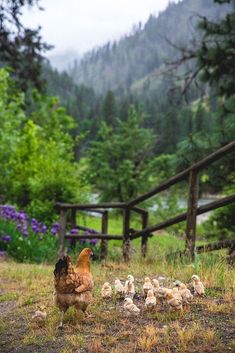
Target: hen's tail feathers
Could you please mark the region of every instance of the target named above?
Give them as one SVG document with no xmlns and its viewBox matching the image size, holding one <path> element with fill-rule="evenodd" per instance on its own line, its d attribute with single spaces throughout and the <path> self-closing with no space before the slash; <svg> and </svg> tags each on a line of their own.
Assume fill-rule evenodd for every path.
<svg viewBox="0 0 235 353">
<path fill-rule="evenodd" d="M 55 266 L 54 275 L 56 277 L 60 277 L 62 275 L 66 275 L 68 274 L 68 270 L 69 264 L 71 261 L 69 256 L 65 256 L 57 262 Z"/>
</svg>

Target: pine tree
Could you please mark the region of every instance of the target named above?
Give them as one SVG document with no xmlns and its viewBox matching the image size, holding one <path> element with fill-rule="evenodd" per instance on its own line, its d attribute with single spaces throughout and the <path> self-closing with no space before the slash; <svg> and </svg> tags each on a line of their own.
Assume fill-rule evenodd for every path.
<svg viewBox="0 0 235 353">
<path fill-rule="evenodd" d="M 12 75 L 17 83 L 19 88 L 25 92 L 29 91 L 32 87 L 42 90 L 44 86 L 44 81 L 42 77 L 42 66 L 43 60 L 42 53 L 50 48 L 46 43 L 43 43 L 40 33 L 40 28 L 34 29 L 25 28 L 21 21 L 21 10 L 25 5 L 32 6 L 38 4 L 38 0 L 10 0 L 1 2 L 0 9 L 0 66 L 9 66 L 11 69 Z"/>
<path fill-rule="evenodd" d="M 112 126 L 115 122 L 116 116 L 116 104 L 115 97 L 112 91 L 108 91 L 104 99 L 102 109 L 104 119 L 107 124 Z"/>
<path fill-rule="evenodd" d="M 196 52 L 197 66 L 202 72 L 201 79 L 216 89 L 219 95 L 229 97 L 235 94 L 235 50 L 235 0 L 213 0 L 219 4 L 230 3 L 233 5 L 233 11 L 218 23 L 211 21 L 204 17 L 199 24 L 199 28 L 203 30 L 204 34 L 200 47 Z"/>
</svg>

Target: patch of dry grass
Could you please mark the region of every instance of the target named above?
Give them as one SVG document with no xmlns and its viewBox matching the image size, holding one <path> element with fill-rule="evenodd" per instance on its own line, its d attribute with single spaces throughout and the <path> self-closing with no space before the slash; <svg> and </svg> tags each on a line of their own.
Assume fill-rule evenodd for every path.
<svg viewBox="0 0 235 353">
<path fill-rule="evenodd" d="M 13 262 L 2 262 L 0 268 L 0 311 L 3 304 L 5 309 L 4 315 L 4 323 L 0 323 L 0 340 L 5 341 L 10 327 L 12 335 L 9 347 L 20 347 L 23 352 L 25 347 L 41 345 L 45 351 L 49 352 L 71 353 L 75 352 L 120 353 L 138 352 L 149 353 L 153 352 L 164 353 L 174 352 L 179 353 L 223 352 L 230 351 L 234 347 L 232 322 L 235 322 L 234 301 L 234 296 L 235 271 L 223 262 L 216 264 L 205 261 L 191 265 L 179 263 L 170 264 L 165 261 L 154 261 L 150 258 L 145 261 L 137 259 L 128 265 L 115 263 L 98 264 L 93 262 L 92 271 L 95 280 L 94 301 L 88 310 L 94 317 L 86 320 L 83 315 L 78 314 L 74 308 L 70 308 L 65 316 L 65 328 L 62 332 L 57 329 L 59 318 L 59 310 L 54 307 L 52 298 L 53 288 L 53 267 L 44 265 L 17 264 Z M 129 273 L 133 274 L 136 279 L 137 291 L 141 291 L 143 279 L 147 274 L 152 278 L 159 275 L 166 276 L 171 282 L 178 278 L 187 284 L 194 273 L 199 274 L 208 289 L 206 298 L 195 298 L 190 306 L 184 309 L 182 313 L 172 312 L 165 307 L 157 308 L 156 312 L 149 314 L 144 311 L 144 306 L 141 300 L 137 302 L 141 309 L 141 314 L 139 318 L 126 318 L 121 310 L 123 304 L 114 297 L 109 301 L 105 302 L 101 299 L 100 288 L 104 282 L 108 281 L 113 284 L 116 277 L 124 281 Z M 45 305 L 48 316 L 44 323 L 33 322 L 31 318 L 40 305 Z M 9 352 L 2 349 L 3 353 Z"/>
</svg>

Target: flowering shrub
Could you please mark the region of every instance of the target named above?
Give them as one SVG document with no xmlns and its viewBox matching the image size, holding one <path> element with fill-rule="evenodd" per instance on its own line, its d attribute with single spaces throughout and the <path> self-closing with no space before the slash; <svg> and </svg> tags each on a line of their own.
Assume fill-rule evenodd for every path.
<svg viewBox="0 0 235 353">
<path fill-rule="evenodd" d="M 34 218 L 30 219 L 30 218 L 25 211 L 17 211 L 14 206 L 6 205 L 0 205 L 0 256 L 8 254 L 19 261 L 41 262 L 44 261 L 54 261 L 57 253 L 57 244 L 59 228 L 59 223 L 53 223 L 50 227 Z M 74 246 L 73 238 L 68 240 L 68 251 L 75 256 L 85 247 L 91 247 L 93 250 L 96 257 L 98 257 L 98 246 L 97 248 L 98 239 L 87 240 L 81 237 Z M 96 234 L 96 230 L 90 229 L 86 231 L 83 235 Z M 78 235 L 78 229 L 75 228 L 68 232 L 73 235 Z"/>
<path fill-rule="evenodd" d="M 57 236 L 59 229 L 58 223 L 53 224 L 51 228 L 48 228 L 44 223 L 37 221 L 34 217 L 31 221 L 29 217 L 24 211 L 17 211 L 14 206 L 4 205 L 0 205 L 0 251 L 5 252 L 19 261 L 25 261 L 40 262 L 55 259 L 57 246 Z"/>
</svg>

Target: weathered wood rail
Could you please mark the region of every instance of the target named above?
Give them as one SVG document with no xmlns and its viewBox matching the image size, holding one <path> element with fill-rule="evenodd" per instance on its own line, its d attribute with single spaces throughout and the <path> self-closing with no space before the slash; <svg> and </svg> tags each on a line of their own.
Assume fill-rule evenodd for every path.
<svg viewBox="0 0 235 353">
<path fill-rule="evenodd" d="M 201 252 L 201 249 L 195 247 L 196 239 L 196 223 L 197 215 L 205 213 L 235 202 L 235 194 L 220 199 L 202 206 L 198 207 L 199 183 L 199 173 L 216 161 L 235 151 L 235 141 L 233 141 L 176 175 L 160 185 L 132 200 L 124 203 L 116 202 L 112 203 L 88 204 L 79 204 L 57 203 L 56 206 L 60 213 L 60 224 L 59 257 L 64 253 L 64 239 L 72 239 L 75 241 L 80 238 L 87 239 L 101 239 L 101 258 L 105 260 L 108 250 L 108 240 L 118 240 L 122 241 L 123 254 L 125 262 L 130 260 L 130 241 L 141 237 L 141 247 L 142 255 L 146 257 L 148 240 L 151 233 L 158 230 L 163 229 L 186 220 L 186 242 L 185 251 L 194 261 L 195 255 L 195 251 Z M 176 184 L 187 179 L 189 184 L 188 199 L 188 207 L 186 212 L 155 225 L 148 226 L 148 211 L 137 206 L 141 202 L 145 201 Z M 81 211 L 101 213 L 101 229 L 93 234 L 72 235 L 66 233 L 67 224 L 70 223 L 70 227 L 89 231 L 89 228 L 76 225 L 77 212 Z M 123 213 L 123 230 L 122 235 L 114 235 L 108 234 L 109 209 L 120 209 Z M 138 213 L 141 217 L 142 223 L 141 230 L 132 230 L 130 227 L 131 216 L 132 212 Z M 208 247 L 204 247 L 202 251 L 207 251 Z M 227 247 L 230 247 L 229 242 L 227 242 Z"/>
<path fill-rule="evenodd" d="M 196 249 L 196 253 L 199 254 L 201 253 L 214 251 L 228 248 L 230 249 L 234 247 L 235 245 L 235 238 L 231 239 L 223 240 L 216 242 L 210 243 L 203 245 L 197 246 Z M 169 259 L 173 259 L 176 257 L 181 257 L 185 255 L 185 251 L 177 251 L 177 252 L 167 255 L 168 260 Z"/>
</svg>

